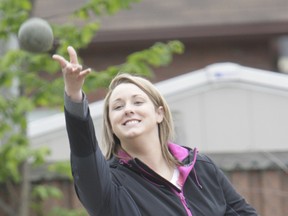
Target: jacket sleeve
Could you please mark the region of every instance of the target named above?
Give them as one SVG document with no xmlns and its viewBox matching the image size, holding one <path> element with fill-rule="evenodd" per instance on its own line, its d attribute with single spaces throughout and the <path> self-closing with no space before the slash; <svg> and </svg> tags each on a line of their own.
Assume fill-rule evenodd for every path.
<svg viewBox="0 0 288 216">
<path fill-rule="evenodd" d="M 109 213 L 104 211 L 109 211 L 109 205 L 111 205 L 113 195 L 111 175 L 109 166 L 102 153 L 98 145 L 94 129 L 94 127 L 88 108 L 88 114 L 84 119 L 71 114 L 66 109 L 65 112 L 66 125 L 71 151 L 71 164 L 75 187 L 78 196 L 83 205 L 89 213 L 91 215 L 109 215 Z"/>
<path fill-rule="evenodd" d="M 225 197 L 226 203 L 226 211 L 225 216 L 233 216 L 237 215 L 246 216 L 256 216 L 258 215 L 255 209 L 249 204 L 246 201 L 235 189 L 229 180 L 223 172 L 214 164 L 217 173 L 217 177 L 222 190 Z"/>
</svg>

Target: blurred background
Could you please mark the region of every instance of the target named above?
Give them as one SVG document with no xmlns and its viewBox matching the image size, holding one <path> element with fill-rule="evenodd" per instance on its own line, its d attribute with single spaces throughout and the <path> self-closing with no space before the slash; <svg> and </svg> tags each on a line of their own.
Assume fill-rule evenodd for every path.
<svg viewBox="0 0 288 216">
<path fill-rule="evenodd" d="M 169 65 L 153 69 L 151 80 L 165 96 L 173 112 L 176 129 L 176 142 L 190 147 L 197 147 L 199 151 L 208 154 L 227 175 L 237 189 L 257 210 L 263 216 L 281 216 L 288 215 L 288 50 L 288 0 L 201 0 L 143 0 L 132 4 L 129 9 L 120 11 L 112 16 L 91 17 L 102 25 L 86 48 L 79 49 L 79 54 L 85 66 L 102 70 L 112 65 L 118 65 L 125 61 L 127 56 L 131 53 L 146 49 L 157 42 L 165 42 L 171 40 L 180 40 L 185 48 L 183 54 L 174 56 Z M 51 153 L 48 157 L 48 163 L 69 160 L 69 146 L 65 129 L 63 113 L 40 109 L 35 109 L 29 116 L 27 135 L 33 147 L 49 146 Z M 83 21 L 71 18 L 71 14 L 87 0 L 33 0 L 32 16 L 44 18 L 50 23 L 60 25 L 68 23 L 81 26 Z M 82 208 L 76 197 L 71 179 L 48 173 L 42 167 L 31 172 L 30 179 L 36 184 L 47 183 L 59 187 L 63 193 L 63 199 L 52 199 L 45 203 L 43 209 L 58 204 L 72 209 Z M 101 127 L 102 101 L 106 88 L 91 91 L 88 95 L 96 131 L 100 141 Z"/>
</svg>

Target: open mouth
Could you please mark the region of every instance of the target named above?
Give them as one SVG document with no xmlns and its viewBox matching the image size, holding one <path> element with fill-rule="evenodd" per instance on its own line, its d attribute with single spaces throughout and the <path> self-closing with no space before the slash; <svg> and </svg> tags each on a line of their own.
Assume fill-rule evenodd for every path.
<svg viewBox="0 0 288 216">
<path fill-rule="evenodd" d="M 125 126 L 128 125 L 134 125 L 140 123 L 140 120 L 129 120 L 125 122 L 124 123 L 123 125 Z"/>
</svg>

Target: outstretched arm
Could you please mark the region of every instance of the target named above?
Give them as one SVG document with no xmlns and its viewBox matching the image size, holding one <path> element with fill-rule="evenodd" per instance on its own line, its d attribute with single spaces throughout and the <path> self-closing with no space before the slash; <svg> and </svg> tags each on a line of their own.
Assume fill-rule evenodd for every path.
<svg viewBox="0 0 288 216">
<path fill-rule="evenodd" d="M 112 183 L 109 166 L 99 148 L 95 134 L 93 122 L 89 113 L 88 104 L 82 89 L 86 76 L 90 73 L 90 69 L 82 70 L 82 66 L 78 62 L 76 51 L 72 47 L 68 47 L 68 50 L 70 61 L 59 55 L 53 55 L 53 59 L 59 62 L 60 66 L 61 66 L 65 85 L 65 109 L 66 125 L 71 151 L 71 164 L 74 181 L 77 194 L 80 200 L 90 215 L 109 215 L 104 212 L 112 209 L 109 206 L 110 202 L 103 202 L 110 196 L 111 192 Z"/>
</svg>

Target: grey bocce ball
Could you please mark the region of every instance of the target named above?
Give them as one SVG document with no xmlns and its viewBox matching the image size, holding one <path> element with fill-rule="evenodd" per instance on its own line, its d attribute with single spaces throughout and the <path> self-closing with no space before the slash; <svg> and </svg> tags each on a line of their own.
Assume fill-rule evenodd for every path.
<svg viewBox="0 0 288 216">
<path fill-rule="evenodd" d="M 54 38 L 52 29 L 49 23 L 43 19 L 39 18 L 31 18 L 27 20 L 20 26 L 18 33 L 19 44 L 21 49 L 31 52 L 36 53 L 45 52 L 52 48 Z"/>
</svg>

